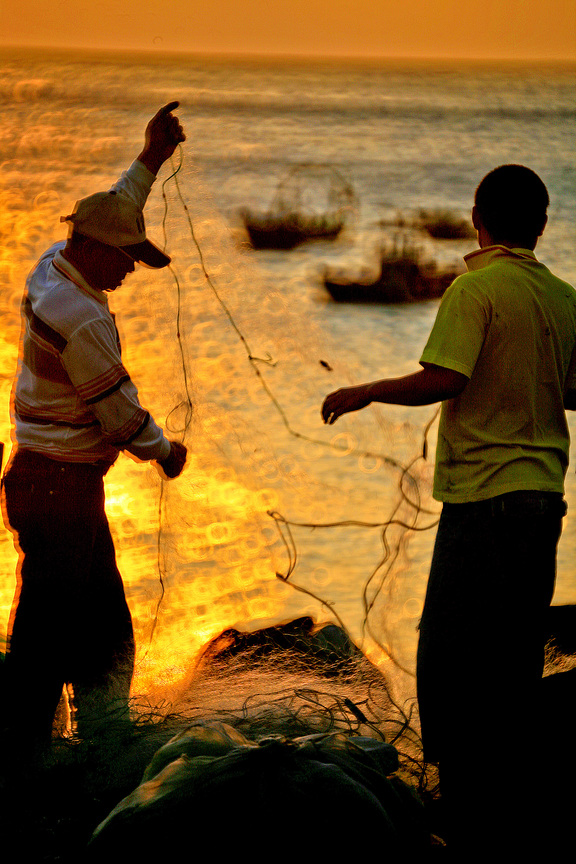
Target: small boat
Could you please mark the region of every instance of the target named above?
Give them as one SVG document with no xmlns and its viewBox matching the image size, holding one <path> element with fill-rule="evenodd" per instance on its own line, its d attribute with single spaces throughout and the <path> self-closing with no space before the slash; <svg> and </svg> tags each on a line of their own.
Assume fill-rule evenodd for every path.
<svg viewBox="0 0 576 864">
<path fill-rule="evenodd" d="M 476 233 L 470 221 L 456 215 L 449 210 L 444 209 L 432 210 L 423 210 L 419 212 L 418 220 L 415 224 L 428 232 L 429 235 L 435 239 L 447 239 L 458 240 L 471 239 L 476 237 Z"/>
<path fill-rule="evenodd" d="M 278 186 L 268 212 L 259 213 L 247 208 L 240 210 L 239 215 L 243 222 L 251 244 L 255 249 L 276 249 L 289 250 L 302 243 L 313 240 L 335 240 L 344 228 L 348 217 L 356 205 L 356 197 L 352 187 L 332 165 L 304 163 L 293 166 Z"/>
<path fill-rule="evenodd" d="M 345 220 L 342 215 L 322 216 L 309 216 L 300 213 L 272 214 L 258 214 L 246 209 L 239 212 L 242 218 L 252 246 L 256 249 L 291 249 L 304 242 L 316 239 L 335 239 L 345 226 Z"/>
<path fill-rule="evenodd" d="M 326 269 L 323 275 L 323 285 L 335 301 L 342 302 L 375 303 L 402 303 L 419 301 L 441 297 L 457 275 L 462 271 L 451 270 L 439 271 L 434 261 L 423 262 L 420 253 L 412 246 L 404 244 L 399 249 L 396 245 L 391 251 L 381 253 L 379 272 L 375 280 L 362 276 L 358 279 L 350 279 L 340 272 Z"/>
</svg>

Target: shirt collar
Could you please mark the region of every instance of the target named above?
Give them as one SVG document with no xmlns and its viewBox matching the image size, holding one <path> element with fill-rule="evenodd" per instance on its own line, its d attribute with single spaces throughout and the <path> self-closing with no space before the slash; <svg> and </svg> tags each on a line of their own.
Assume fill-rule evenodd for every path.
<svg viewBox="0 0 576 864">
<path fill-rule="evenodd" d="M 522 248 L 515 248 L 511 249 L 505 246 L 499 245 L 495 245 L 477 250 L 464 256 L 464 260 L 469 271 L 483 268 L 496 259 L 504 258 L 537 260 L 534 251 Z"/>
<path fill-rule="evenodd" d="M 108 306 L 107 297 L 103 292 L 93 288 L 73 265 L 63 256 L 59 249 L 55 254 L 52 262 L 54 267 L 61 272 L 64 276 L 75 284 L 79 288 L 95 299 L 103 305 Z"/>
</svg>

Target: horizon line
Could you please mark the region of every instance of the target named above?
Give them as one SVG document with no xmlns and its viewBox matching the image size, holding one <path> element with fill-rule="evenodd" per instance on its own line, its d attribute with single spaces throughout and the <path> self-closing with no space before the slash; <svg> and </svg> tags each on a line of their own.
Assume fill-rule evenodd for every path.
<svg viewBox="0 0 576 864">
<path fill-rule="evenodd" d="M 60 51 L 81 52 L 100 54 L 120 53 L 143 54 L 164 58 L 179 56 L 202 57 L 224 59 L 268 60 L 273 59 L 281 60 L 354 61 L 444 61 L 480 63 L 484 62 L 537 63 L 576 63 L 576 56 L 554 55 L 530 55 L 526 56 L 488 55 L 400 54 L 325 53 L 273 51 L 242 51 L 218 49 L 208 50 L 180 48 L 164 48 L 159 45 L 149 47 L 101 46 L 27 43 L 23 42 L 0 42 L 0 50 Z"/>
</svg>

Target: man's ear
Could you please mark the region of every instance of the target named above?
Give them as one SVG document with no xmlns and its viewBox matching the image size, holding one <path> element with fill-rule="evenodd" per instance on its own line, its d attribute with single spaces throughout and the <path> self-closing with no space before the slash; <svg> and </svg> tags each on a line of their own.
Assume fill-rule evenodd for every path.
<svg viewBox="0 0 576 864">
<path fill-rule="evenodd" d="M 478 231 L 480 227 L 481 221 L 476 206 L 474 205 L 472 209 L 472 219 L 473 227 Z"/>
<path fill-rule="evenodd" d="M 543 224 L 538 236 L 542 236 L 543 233 L 546 227 L 548 219 L 548 215 L 546 214 L 544 217 Z"/>
</svg>

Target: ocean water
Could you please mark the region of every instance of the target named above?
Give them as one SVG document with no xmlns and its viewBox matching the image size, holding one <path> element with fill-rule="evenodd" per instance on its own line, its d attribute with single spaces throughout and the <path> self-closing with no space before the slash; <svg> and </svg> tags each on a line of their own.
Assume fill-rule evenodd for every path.
<svg viewBox="0 0 576 864">
<path fill-rule="evenodd" d="M 436 408 L 376 407 L 323 428 L 319 412 L 323 396 L 341 385 L 414 371 L 436 312 L 437 301 L 393 306 L 353 306 L 331 302 L 320 283 L 323 267 L 334 266 L 351 273 L 375 267 L 382 244 L 409 241 L 440 266 L 457 266 L 476 241 L 436 241 L 409 227 L 421 209 L 447 209 L 456 217 L 469 217 L 475 185 L 489 169 L 506 162 L 526 163 L 542 176 L 550 191 L 549 226 L 537 249 L 539 257 L 560 276 L 576 285 L 576 160 L 573 146 L 576 111 L 573 65 L 303 61 L 2 50 L 0 144 L 1 315 L 0 437 L 10 449 L 9 398 L 19 339 L 18 308 L 26 273 L 44 247 L 65 235 L 58 220 L 78 198 L 107 187 L 139 152 L 146 122 L 159 106 L 176 98 L 188 140 L 155 185 L 147 213 L 148 231 L 173 256 L 173 268 L 157 275 L 141 270 L 110 299 L 118 315 L 127 363 L 152 414 L 189 447 L 190 463 L 182 479 L 163 485 L 152 469 L 121 457 L 108 476 L 108 508 L 140 646 L 137 686 L 148 691 L 182 682 L 199 648 L 225 627 L 253 628 L 304 614 L 340 621 L 376 662 L 413 671 L 416 635 L 439 506 L 430 496 Z M 247 250 L 239 212 L 244 207 L 266 212 L 280 189 L 305 212 L 321 213 L 347 183 L 356 194 L 345 232 L 335 241 L 317 241 L 287 252 Z M 576 603 L 575 476 L 571 466 L 567 482 L 568 515 L 560 547 L 556 603 Z M 0 540 L 2 627 L 10 612 L 15 558 L 8 531 Z"/>
</svg>

